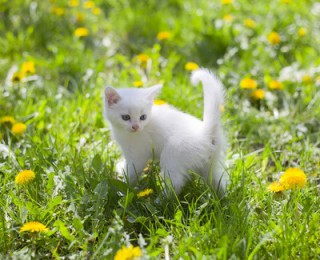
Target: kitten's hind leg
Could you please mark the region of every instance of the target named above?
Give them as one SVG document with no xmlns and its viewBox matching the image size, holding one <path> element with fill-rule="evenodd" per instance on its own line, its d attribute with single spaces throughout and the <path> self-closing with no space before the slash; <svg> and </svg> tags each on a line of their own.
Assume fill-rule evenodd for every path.
<svg viewBox="0 0 320 260">
<path fill-rule="evenodd" d="M 204 167 L 201 172 L 201 174 L 210 187 L 211 186 L 219 196 L 219 197 L 223 197 L 226 191 L 226 188 L 228 181 L 227 173 L 225 171 L 222 165 L 219 157 L 212 157 L 214 158 L 212 161 L 211 165 L 209 164 L 208 163 L 208 167 Z"/>
</svg>

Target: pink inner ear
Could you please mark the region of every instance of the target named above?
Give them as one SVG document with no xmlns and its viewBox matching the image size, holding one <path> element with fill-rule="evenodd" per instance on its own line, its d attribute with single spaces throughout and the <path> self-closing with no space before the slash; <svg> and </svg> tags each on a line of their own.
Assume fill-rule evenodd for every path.
<svg viewBox="0 0 320 260">
<path fill-rule="evenodd" d="M 113 88 L 107 87 L 105 90 L 105 95 L 106 101 L 108 104 L 108 106 L 111 106 L 117 103 L 121 99 L 119 95 Z"/>
<path fill-rule="evenodd" d="M 120 97 L 115 93 L 109 93 L 109 95 L 107 97 L 108 105 L 110 106 L 117 103 L 119 101 Z"/>
</svg>

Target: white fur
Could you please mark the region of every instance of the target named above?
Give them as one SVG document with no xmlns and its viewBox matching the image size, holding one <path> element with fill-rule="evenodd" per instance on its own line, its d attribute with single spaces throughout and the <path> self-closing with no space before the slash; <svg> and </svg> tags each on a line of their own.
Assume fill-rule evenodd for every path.
<svg viewBox="0 0 320 260">
<path fill-rule="evenodd" d="M 205 69 L 199 69 L 193 72 L 191 79 L 192 83 L 197 84 L 200 80 L 203 84 L 204 98 L 204 104 L 203 121 L 180 111 L 168 105 L 153 106 L 153 99 L 161 89 L 159 85 L 145 89 L 114 89 L 108 86 L 105 91 L 105 116 L 109 123 L 114 138 L 120 146 L 126 161 L 125 169 L 130 183 L 135 183 L 146 165 L 147 161 L 154 157 L 159 160 L 163 177 L 166 181 L 170 179 L 177 194 L 189 178 L 191 171 L 201 174 L 216 190 L 224 191 L 227 179 L 223 175 L 221 164 L 224 158 L 225 143 L 220 120 L 220 106 L 223 102 L 223 86 L 213 73 Z M 130 115 L 130 120 L 124 121 L 121 116 L 125 114 Z M 146 120 L 140 120 L 140 116 L 146 114 Z"/>
</svg>

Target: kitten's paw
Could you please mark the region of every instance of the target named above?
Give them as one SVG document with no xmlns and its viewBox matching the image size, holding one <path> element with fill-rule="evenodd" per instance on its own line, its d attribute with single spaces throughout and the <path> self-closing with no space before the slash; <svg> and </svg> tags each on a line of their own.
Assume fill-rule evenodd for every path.
<svg viewBox="0 0 320 260">
<path fill-rule="evenodd" d="M 126 180 L 126 162 L 124 158 L 121 159 L 117 162 L 115 167 L 116 167 L 117 176 L 122 180 Z"/>
<path fill-rule="evenodd" d="M 181 178 L 182 176 L 177 175 L 179 176 L 170 177 L 170 175 L 166 174 L 165 175 L 163 171 L 162 170 L 160 174 L 164 182 L 163 189 L 163 194 L 167 196 L 168 197 L 176 196 L 180 194 L 185 183 L 185 181 Z"/>
<path fill-rule="evenodd" d="M 132 186 L 136 184 L 138 180 L 140 175 L 136 172 L 135 168 L 131 166 L 133 164 L 128 164 L 126 160 L 124 159 L 125 158 L 121 159 L 117 162 L 116 167 L 117 176 L 122 180 L 128 182 L 129 185 Z"/>
</svg>

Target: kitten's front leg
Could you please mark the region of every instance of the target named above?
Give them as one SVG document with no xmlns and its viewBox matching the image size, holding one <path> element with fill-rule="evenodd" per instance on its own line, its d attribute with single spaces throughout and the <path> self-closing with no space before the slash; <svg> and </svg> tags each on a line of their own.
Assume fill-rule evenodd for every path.
<svg viewBox="0 0 320 260">
<path fill-rule="evenodd" d="M 170 170 L 168 170 L 165 166 L 162 170 L 161 168 L 161 176 L 163 179 L 165 183 L 165 187 L 164 192 L 169 195 L 170 193 L 170 187 L 172 186 L 176 194 L 179 195 L 188 178 L 186 177 L 184 172 L 180 172 L 175 169 L 171 169 L 171 173 L 172 172 L 170 175 Z"/>
<path fill-rule="evenodd" d="M 140 176 L 141 173 L 142 172 L 137 171 L 137 170 L 135 166 L 134 162 L 130 161 L 126 161 L 127 173 L 128 183 L 129 181 L 130 186 L 134 185 L 137 181 Z M 144 169 L 140 170 L 142 171 Z"/>
<path fill-rule="evenodd" d="M 126 161 L 125 165 L 126 169 L 124 169 L 129 183 L 130 185 L 134 185 L 136 183 L 144 169 L 146 165 L 148 160 L 143 160 L 137 161 L 139 160 L 134 161 L 129 159 L 126 159 Z"/>
</svg>

